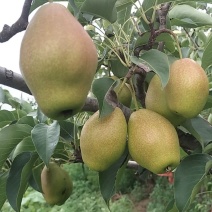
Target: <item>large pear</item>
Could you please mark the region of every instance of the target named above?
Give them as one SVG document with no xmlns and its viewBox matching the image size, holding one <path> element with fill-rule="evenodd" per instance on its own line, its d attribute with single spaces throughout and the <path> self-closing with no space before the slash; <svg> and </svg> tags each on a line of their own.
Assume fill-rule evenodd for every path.
<svg viewBox="0 0 212 212">
<path fill-rule="evenodd" d="M 132 113 L 129 120 L 128 125 L 128 146 L 129 152 L 131 156 L 138 164 L 156 174 L 164 173 L 167 171 L 174 170 L 180 162 L 180 149 L 178 136 L 176 131 L 173 125 L 165 118 L 159 114 L 153 111 L 146 109 L 141 109 L 137 111 Z"/>
<path fill-rule="evenodd" d="M 48 168 L 45 166 L 42 171 L 41 174 L 41 183 L 43 194 L 44 197 L 47 203 L 51 205 L 60 205 L 64 204 L 67 199 L 68 199 L 72 192 L 73 186 L 72 181 L 68 173 L 54 162 L 50 162 Z"/>
<path fill-rule="evenodd" d="M 198 115 L 203 109 L 208 97 L 209 91 L 209 82 L 207 76 L 205 72 L 199 64 L 193 60 L 188 58 L 186 58 L 177 60 L 171 65 L 170 70 L 170 78 L 165 88 L 165 93 L 168 106 L 171 111 L 186 118 L 192 118 Z"/>
<path fill-rule="evenodd" d="M 85 164 L 91 169 L 97 171 L 103 171 L 107 169 L 115 162 L 120 158 L 124 151 L 126 147 L 127 128 L 127 124 L 123 113 L 120 108 L 116 107 L 114 111 L 110 114 L 102 118 L 99 118 L 99 111 L 93 114 L 87 121 L 83 127 L 81 132 L 80 143 L 82 158 Z"/>
<path fill-rule="evenodd" d="M 147 90 L 145 101 L 146 108 L 156 112 L 168 119 L 174 126 L 177 126 L 186 120 L 184 117 L 180 116 L 173 112 L 169 109 L 166 101 L 166 97 L 165 95 L 164 88 L 162 88 L 162 84 L 160 79 L 158 75 L 156 73 L 151 80 L 149 86 Z"/>
<path fill-rule="evenodd" d="M 97 52 L 94 43 L 82 26 L 68 10 L 65 6 L 57 3 L 48 3 L 48 4 L 41 6 L 33 17 L 28 26 L 22 41 L 20 52 L 20 66 L 21 72 L 30 90 L 34 96 L 40 108 L 45 115 L 53 119 L 65 119 L 75 114 L 80 111 L 84 104 L 92 82 L 97 66 Z"/>
</svg>

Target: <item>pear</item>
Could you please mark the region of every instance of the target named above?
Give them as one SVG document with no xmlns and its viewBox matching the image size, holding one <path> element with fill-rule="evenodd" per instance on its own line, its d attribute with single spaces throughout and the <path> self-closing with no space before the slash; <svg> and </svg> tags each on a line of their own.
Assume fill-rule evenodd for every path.
<svg viewBox="0 0 212 212">
<path fill-rule="evenodd" d="M 58 120 L 66 119 L 80 111 L 84 104 L 91 86 L 92 81 L 96 71 L 97 65 L 97 51 L 95 46 L 90 37 L 81 25 L 69 11 L 65 6 L 57 3 L 48 3 L 48 4 L 41 6 L 33 17 L 28 26 L 25 33 L 21 44 L 20 55 L 20 68 L 27 85 L 34 96 L 40 108 L 44 114 L 50 118 Z"/>
<path fill-rule="evenodd" d="M 156 73 L 151 80 L 149 84 L 149 86 L 147 90 L 145 101 L 146 108 L 148 109 L 156 112 L 168 119 L 174 126 L 177 126 L 186 120 L 184 117 L 180 116 L 173 112 L 169 110 L 166 100 L 166 98 L 164 90 L 162 87 L 162 84 L 160 79 L 158 75 Z"/>
<path fill-rule="evenodd" d="M 119 84 L 114 88 L 115 93 L 116 92 L 118 99 L 119 102 L 128 107 L 130 107 L 132 100 L 132 96 L 129 84 L 125 83 L 122 88 L 120 91 L 120 89 L 122 85 L 122 81 L 123 83 L 122 79 Z M 119 78 L 115 76 L 112 76 L 114 77 L 110 77 L 114 80 L 118 80 Z"/>
<path fill-rule="evenodd" d="M 83 127 L 81 132 L 80 143 L 82 158 L 85 164 L 91 169 L 97 171 L 103 171 L 107 169 L 115 162 L 120 158 L 124 151 L 126 147 L 127 128 L 127 124 L 123 113 L 120 108 L 116 107 L 112 113 L 99 119 L 99 111 L 95 112 L 87 121 Z"/>
<path fill-rule="evenodd" d="M 73 186 L 72 181 L 68 173 L 54 162 L 50 162 L 48 167 L 44 167 L 41 173 L 41 183 L 43 194 L 44 197 L 47 203 L 51 205 L 61 205 L 65 203 L 65 202 L 70 196 L 72 192 Z"/>
<path fill-rule="evenodd" d="M 207 76 L 205 72 L 199 64 L 193 60 L 188 58 L 184 58 L 175 61 L 170 68 L 170 78 L 167 85 L 165 87 L 165 93 L 167 104 L 170 110 L 175 113 L 186 118 L 192 118 L 198 115 L 203 109 L 208 97 L 209 91 L 209 82 Z"/>
<path fill-rule="evenodd" d="M 165 118 L 159 114 L 153 111 L 146 109 L 140 109 L 132 113 L 129 119 L 128 126 L 128 146 L 129 152 L 131 156 L 138 164 L 156 174 L 166 173 L 166 171 L 170 171 L 177 167 L 180 162 L 180 149 L 178 136 L 176 131 L 173 125 Z"/>
</svg>

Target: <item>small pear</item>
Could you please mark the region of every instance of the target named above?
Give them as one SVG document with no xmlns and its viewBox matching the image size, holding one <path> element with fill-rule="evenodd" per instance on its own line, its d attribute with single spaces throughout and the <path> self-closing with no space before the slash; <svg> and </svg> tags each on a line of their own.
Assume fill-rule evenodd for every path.
<svg viewBox="0 0 212 212">
<path fill-rule="evenodd" d="M 84 104 L 91 86 L 92 81 L 96 72 L 97 64 L 97 50 L 91 38 L 81 25 L 64 5 L 57 3 L 47 3 L 39 8 L 31 20 L 26 30 L 21 44 L 20 55 L 20 70 L 29 88 L 36 100 L 42 112 L 51 119 L 66 119 L 80 111 Z"/>
<path fill-rule="evenodd" d="M 43 194 L 44 197 L 47 203 L 51 205 L 60 205 L 64 204 L 67 199 L 68 199 L 72 192 L 73 186 L 72 181 L 68 173 L 54 162 L 50 162 L 48 167 L 44 167 L 41 173 L 41 183 Z"/>
<path fill-rule="evenodd" d="M 129 119 L 128 126 L 128 146 L 129 152 L 131 156 L 138 164 L 156 174 L 166 173 L 166 171 L 170 171 L 177 167 L 180 162 L 180 149 L 178 136 L 176 131 L 173 125 L 165 118 L 159 114 L 153 111 L 146 109 L 141 109 L 132 113 Z"/>
<path fill-rule="evenodd" d="M 145 101 L 146 108 L 148 109 L 156 112 L 168 119 L 174 126 L 177 126 L 186 120 L 184 117 L 180 116 L 173 112 L 169 110 L 166 100 L 166 98 L 164 90 L 162 87 L 162 84 L 160 79 L 158 75 L 156 73 L 151 80 L 149 86 L 147 90 Z"/>
<path fill-rule="evenodd" d="M 208 97 L 209 91 L 209 82 L 207 76 L 205 72 L 199 64 L 193 60 L 188 58 L 184 58 L 175 61 L 170 68 L 170 78 L 165 88 L 165 93 L 167 104 L 170 110 L 175 113 L 186 118 L 192 118 L 198 115 L 203 109 Z"/>
<path fill-rule="evenodd" d="M 122 80 L 119 85 L 114 88 L 115 93 L 116 92 L 118 99 L 119 102 L 128 107 L 130 107 L 132 100 L 132 96 L 129 84 L 125 83 L 121 90 L 120 89 L 122 85 Z M 114 80 L 118 80 L 118 77 L 114 76 L 110 77 Z"/>
<path fill-rule="evenodd" d="M 115 162 L 120 158 L 124 151 L 126 147 L 127 128 L 127 124 L 123 113 L 120 108 L 116 107 L 114 111 L 110 114 L 104 117 L 99 118 L 99 111 L 93 114 L 87 121 L 83 127 L 81 133 L 80 142 L 80 146 L 83 160 L 86 165 L 91 169 L 97 171 L 103 171 L 107 169 Z"/>
</svg>

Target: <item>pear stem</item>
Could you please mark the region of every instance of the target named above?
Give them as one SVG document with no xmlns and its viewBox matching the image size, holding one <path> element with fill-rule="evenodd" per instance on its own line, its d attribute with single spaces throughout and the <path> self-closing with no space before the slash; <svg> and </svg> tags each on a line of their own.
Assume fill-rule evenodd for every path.
<svg viewBox="0 0 212 212">
<path fill-rule="evenodd" d="M 138 109 L 139 111 L 139 107 L 136 99 L 135 90 L 133 85 L 132 78 L 130 78 L 130 84 L 132 91 L 132 98 L 137 112 Z"/>
</svg>

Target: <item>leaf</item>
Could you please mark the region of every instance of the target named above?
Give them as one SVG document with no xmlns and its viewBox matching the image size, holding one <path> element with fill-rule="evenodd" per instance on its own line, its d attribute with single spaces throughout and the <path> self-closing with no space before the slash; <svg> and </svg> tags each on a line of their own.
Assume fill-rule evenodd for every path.
<svg viewBox="0 0 212 212">
<path fill-rule="evenodd" d="M 112 112 L 113 111 L 113 107 L 106 101 L 105 100 L 108 90 L 110 89 L 114 82 L 114 80 L 108 77 L 104 77 L 102 78 L 96 79 L 93 83 L 92 87 L 92 91 L 95 96 L 97 97 L 99 106 L 100 116 L 103 116 L 108 114 Z"/>
<path fill-rule="evenodd" d="M 176 205 L 179 211 L 185 211 L 186 207 L 190 204 L 191 199 L 196 195 L 198 189 L 197 188 L 201 183 L 204 178 L 207 174 L 209 170 L 212 166 L 212 157 L 206 154 L 195 154 L 187 157 L 182 161 L 175 172 L 174 191 Z"/>
<path fill-rule="evenodd" d="M 117 0 L 85 0 L 85 1 L 82 6 L 81 9 L 82 12 L 85 12 L 101 18 L 103 18 L 113 23 L 117 20 L 117 12 L 115 6 L 115 4 Z"/>
<path fill-rule="evenodd" d="M 32 133 L 32 140 L 37 151 L 41 159 L 42 159 L 46 166 L 48 166 L 51 156 L 52 156 L 57 144 L 59 140 L 60 130 L 60 126 L 58 122 L 56 121 L 54 121 L 51 125 L 47 125 L 43 123 L 38 124 L 33 128 Z"/>
<path fill-rule="evenodd" d="M 15 157 L 20 154 L 24 152 L 35 152 L 35 148 L 33 143 L 32 140 L 31 136 L 27 136 L 29 137 L 25 137 L 15 148 L 12 155 L 12 159 L 13 161 Z"/>
<path fill-rule="evenodd" d="M 35 125 L 35 121 L 32 116 L 24 116 L 20 118 L 17 122 L 19 124 L 27 124 L 32 127 L 36 126 Z"/>
<path fill-rule="evenodd" d="M 111 66 L 111 70 L 115 76 L 119 77 L 117 78 L 125 77 L 128 72 L 128 68 L 123 65 L 118 58 L 114 58 L 110 60 Z"/>
<path fill-rule="evenodd" d="M 34 0 L 32 4 L 30 9 L 30 13 L 40 6 L 50 1 L 48 0 Z M 58 1 L 58 2 L 62 1 L 66 1 L 67 3 L 67 0 L 55 0 L 53 1 Z"/>
<path fill-rule="evenodd" d="M 7 198 L 6 195 L 6 183 L 8 176 L 8 172 L 3 172 L 5 173 L 1 173 L 0 176 L 0 211 L 5 202 Z"/>
<path fill-rule="evenodd" d="M 0 131 L 0 170 L 8 157 L 9 155 L 19 142 L 23 140 L 25 138 L 29 136 L 30 136 L 32 128 L 28 125 L 22 124 L 13 124 L 15 125 L 11 125 L 4 128 Z"/>
<path fill-rule="evenodd" d="M 194 28 L 204 26 L 212 26 L 212 18 L 211 16 L 196 9 L 188 5 L 177 5 L 172 8 L 169 13 L 169 17 L 171 20 L 172 25 L 175 25 L 190 28 Z"/>
<path fill-rule="evenodd" d="M 64 138 L 66 140 L 70 140 L 68 141 L 74 140 L 74 132 L 75 126 L 72 122 L 68 121 L 58 121 L 58 122 L 60 126 L 60 136 Z"/>
<path fill-rule="evenodd" d="M 14 115 L 11 111 L 3 110 L 1 110 L 0 113 L 0 128 L 1 128 L 11 123 L 16 120 L 15 116 Z"/>
<path fill-rule="evenodd" d="M 131 59 L 132 62 L 139 66 L 141 64 L 147 65 L 149 68 L 157 74 L 158 74 L 162 82 L 162 86 L 165 87 L 168 81 L 169 77 L 169 60 L 166 54 L 155 49 L 151 49 L 140 56 L 140 58 L 139 58 L 132 56 Z"/>
<path fill-rule="evenodd" d="M 10 204 L 15 211 L 20 211 L 21 203 L 24 194 L 28 186 L 28 181 L 30 176 L 31 176 L 33 164 L 37 160 L 38 156 L 36 153 L 34 153 L 24 152 L 16 157 L 12 164 L 9 175 L 7 180 L 6 189 L 7 197 Z"/>
<path fill-rule="evenodd" d="M 203 110 L 207 109 L 212 108 L 212 95 L 209 95 L 206 103 L 203 109 Z"/>
<path fill-rule="evenodd" d="M 100 190 L 103 198 L 107 205 L 109 205 L 109 201 L 110 199 L 113 195 L 115 191 L 115 185 L 117 173 L 120 168 L 124 163 L 126 160 L 128 156 L 128 151 L 126 148 L 126 150 L 120 158 L 108 169 L 102 172 L 99 172 L 99 180 Z"/>
<path fill-rule="evenodd" d="M 210 36 L 209 41 L 208 41 L 206 46 L 205 46 L 202 58 L 202 65 L 203 69 L 205 69 L 212 65 L 212 36 Z"/>
<path fill-rule="evenodd" d="M 211 140 L 212 142 L 212 126 L 204 119 L 199 116 L 196 117 L 191 119 L 190 119 L 184 122 L 182 125 L 185 128 L 201 143 L 203 149 Z"/>
</svg>

